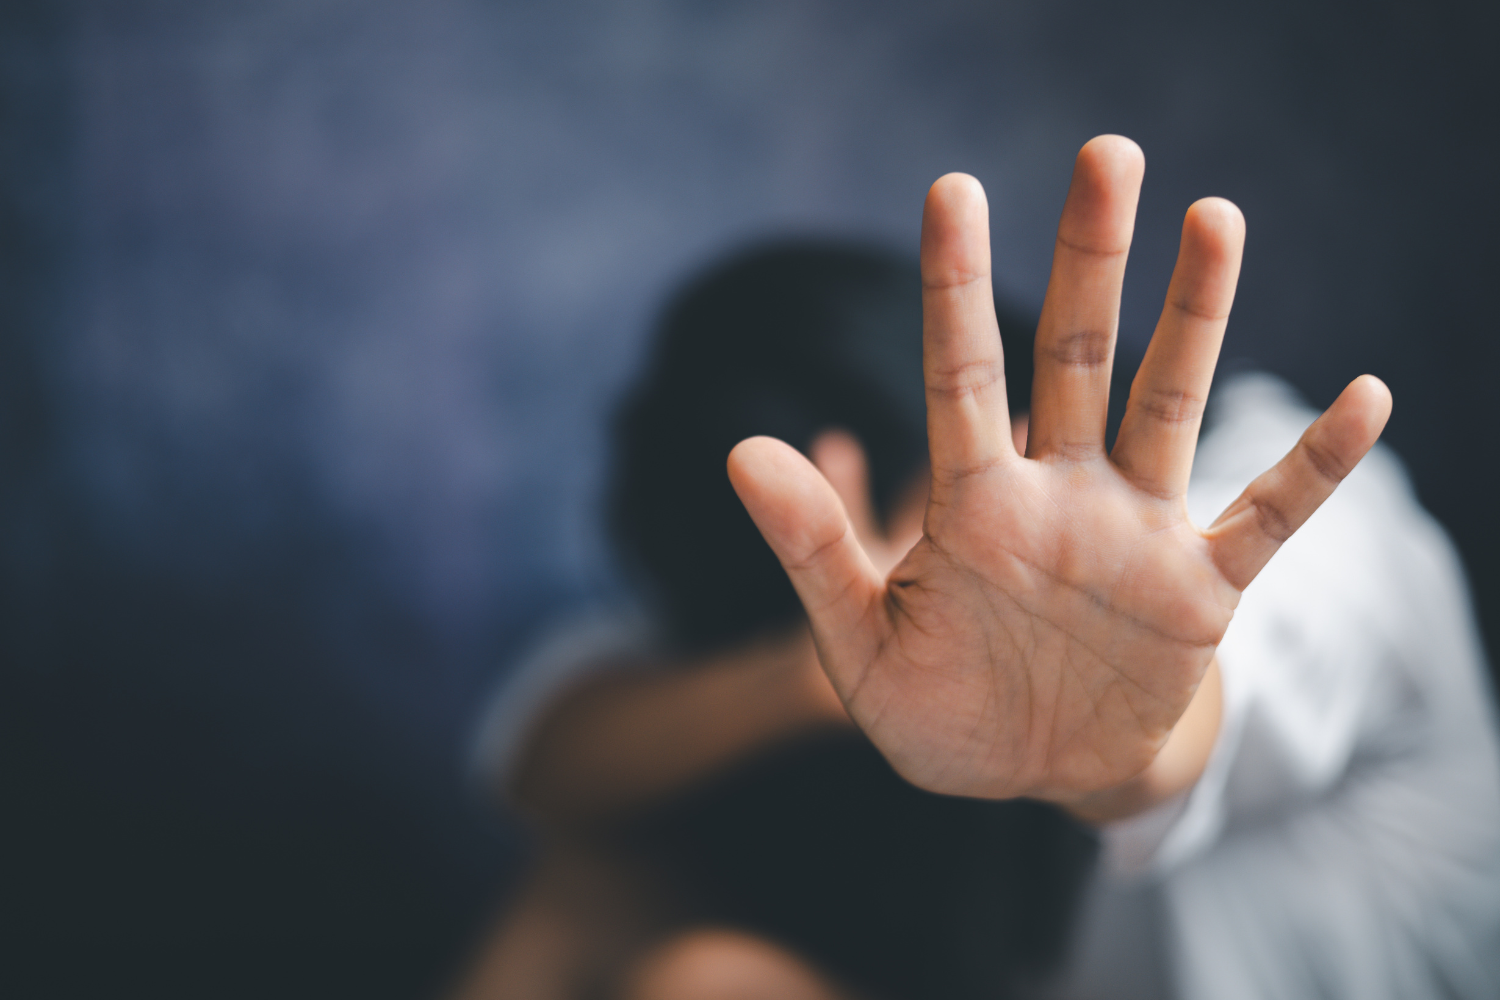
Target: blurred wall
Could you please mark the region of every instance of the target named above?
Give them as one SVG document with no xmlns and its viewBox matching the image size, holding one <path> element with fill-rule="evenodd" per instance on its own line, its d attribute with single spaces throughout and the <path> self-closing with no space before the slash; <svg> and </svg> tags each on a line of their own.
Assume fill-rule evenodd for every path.
<svg viewBox="0 0 1500 1000">
<path fill-rule="evenodd" d="M 1286 375 L 1320 406 L 1363 370 L 1386 377 L 1398 401 L 1387 437 L 1463 550 L 1493 639 L 1500 619 L 1495 330 L 1494 17 L 1477 4 L 1247 5 L 1240 10 L 1184 3 L 527 2 L 353 0 L 11 2 L 0 11 L 0 559 L 0 710 L 13 821 L 10 976 L 36 976 L 27 995 L 79 995 L 107 983 L 116 995 L 412 995 L 432 990 L 477 934 L 514 870 L 519 840 L 464 785 L 463 756 L 478 707 L 505 664 L 549 619 L 615 588 L 595 511 L 608 409 L 633 372 L 655 305 L 682 275 L 736 241 L 776 232 L 865 235 L 914 252 L 924 188 L 943 171 L 972 171 L 989 189 L 999 284 L 1038 305 L 1073 153 L 1093 133 L 1121 131 L 1144 145 L 1149 166 L 1124 308 L 1122 356 L 1138 355 L 1156 317 L 1186 204 L 1207 193 L 1236 199 L 1249 219 L 1246 267 L 1226 350 Z"/>
</svg>

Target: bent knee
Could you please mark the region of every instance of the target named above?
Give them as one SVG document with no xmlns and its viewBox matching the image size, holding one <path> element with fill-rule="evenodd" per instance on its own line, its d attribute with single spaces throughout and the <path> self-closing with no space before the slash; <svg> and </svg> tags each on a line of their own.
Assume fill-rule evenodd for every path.
<svg viewBox="0 0 1500 1000">
<path fill-rule="evenodd" d="M 794 954 L 769 941 L 743 932 L 724 929 L 698 929 L 677 935 L 646 954 L 627 979 L 623 1000 L 803 1000 L 837 1000 L 839 994 L 819 974 Z"/>
</svg>

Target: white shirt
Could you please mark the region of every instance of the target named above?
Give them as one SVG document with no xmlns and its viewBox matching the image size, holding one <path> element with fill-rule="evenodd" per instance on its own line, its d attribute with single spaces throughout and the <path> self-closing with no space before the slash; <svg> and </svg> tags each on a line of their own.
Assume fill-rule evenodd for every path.
<svg viewBox="0 0 1500 1000">
<path fill-rule="evenodd" d="M 1378 445 L 1248 587 L 1219 649 L 1225 706 L 1218 740 L 1203 776 L 1184 797 L 1104 830 L 1105 860 L 1090 892 L 1063 998 L 1180 996 L 1186 1000 L 1270 998 L 1500 998 L 1500 763 L 1485 665 L 1460 566 L 1446 535 L 1417 503 L 1397 458 Z M 1264 374 L 1237 378 L 1215 393 L 1214 425 L 1200 443 L 1188 499 L 1194 522 L 1207 526 L 1259 474 L 1290 450 L 1314 416 L 1283 383 Z"/>
<path fill-rule="evenodd" d="M 1485 666 L 1459 563 L 1444 533 L 1416 501 L 1397 458 L 1378 445 L 1249 586 L 1218 651 L 1223 681 L 1223 715 L 1215 750 L 1194 789 L 1150 812 L 1105 828 L 1103 862 L 1088 894 L 1068 972 L 1048 995 L 1073 1000 L 1179 996 L 1186 1000 L 1500 997 L 1500 765 Z M 1238 377 L 1215 391 L 1211 428 L 1200 441 L 1187 503 L 1195 522 L 1207 526 L 1259 474 L 1285 455 L 1314 417 L 1284 383 L 1264 374 Z M 508 773 L 535 717 L 566 686 L 646 642 L 649 632 L 639 619 L 605 616 L 558 634 L 510 677 L 491 706 L 476 748 L 476 768 L 492 782 Z"/>
</svg>

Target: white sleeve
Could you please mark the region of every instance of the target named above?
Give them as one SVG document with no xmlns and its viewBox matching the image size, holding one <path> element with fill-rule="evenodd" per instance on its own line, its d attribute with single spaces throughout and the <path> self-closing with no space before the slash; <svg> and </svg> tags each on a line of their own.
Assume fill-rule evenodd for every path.
<svg viewBox="0 0 1500 1000">
<path fill-rule="evenodd" d="M 1220 736 L 1204 774 L 1190 793 L 1105 832 L 1107 863 L 1115 875 L 1152 875 L 1161 883 L 1177 986 L 1182 997 L 1224 1000 L 1271 996 L 1360 997 L 1500 997 L 1500 764 L 1486 668 L 1457 557 L 1440 528 L 1419 506 L 1395 457 L 1378 447 L 1274 558 L 1247 591 L 1220 649 L 1225 701 Z M 1226 413 L 1201 450 L 1189 506 L 1198 523 L 1209 523 L 1249 480 L 1284 454 L 1314 416 L 1277 381 L 1257 376 L 1227 386 Z"/>
<path fill-rule="evenodd" d="M 1251 687 L 1236 764 L 1219 792 L 1219 837 L 1173 867 L 1162 880 L 1179 994 L 1194 1000 L 1245 1000 L 1274 996 L 1315 996 L 1364 1000 L 1440 997 L 1492 1000 L 1500 995 L 1500 767 L 1483 661 L 1457 561 L 1441 532 L 1416 512 L 1388 550 L 1390 561 L 1379 578 L 1392 596 L 1381 621 L 1366 619 L 1362 626 L 1381 640 L 1352 651 L 1371 657 L 1360 703 L 1351 711 L 1332 698 L 1325 713 L 1315 691 L 1298 706 L 1271 705 L 1272 694 Z M 1325 722 L 1327 734 L 1352 745 L 1332 755 L 1313 732 L 1288 740 L 1283 729 Z M 1286 797 L 1278 804 L 1268 794 L 1279 789 Z"/>
<path fill-rule="evenodd" d="M 470 755 L 470 777 L 484 791 L 508 787 L 519 756 L 538 718 L 555 699 L 588 676 L 618 670 L 643 661 L 642 653 L 652 649 L 652 631 L 642 615 L 616 610 L 567 618 L 543 631 L 543 637 L 503 677 L 481 711 Z"/>
<path fill-rule="evenodd" d="M 1485 711 L 1484 666 L 1458 566 L 1442 532 L 1416 502 L 1397 459 L 1378 445 L 1303 528 L 1288 541 L 1246 591 L 1218 652 L 1223 681 L 1223 712 L 1218 739 L 1202 777 L 1189 792 L 1145 814 L 1108 827 L 1103 834 L 1107 870 L 1122 877 L 1167 873 L 1208 849 L 1231 827 L 1251 824 L 1326 798 L 1344 780 L 1357 756 L 1394 739 L 1413 738 L 1403 705 L 1408 698 L 1465 690 L 1474 706 L 1459 713 L 1465 727 L 1493 745 L 1493 727 Z M 1251 374 L 1220 389 L 1215 426 L 1200 444 L 1188 506 L 1197 524 L 1208 524 L 1258 475 L 1287 453 L 1315 415 L 1277 378 Z M 1438 620 L 1420 611 L 1439 590 L 1453 596 Z"/>
</svg>

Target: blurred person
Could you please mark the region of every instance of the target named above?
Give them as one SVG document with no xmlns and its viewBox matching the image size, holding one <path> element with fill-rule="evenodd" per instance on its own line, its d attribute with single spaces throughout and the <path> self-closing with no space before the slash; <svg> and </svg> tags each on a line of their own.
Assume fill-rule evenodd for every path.
<svg viewBox="0 0 1500 1000">
<path fill-rule="evenodd" d="M 1364 376 L 1318 419 L 1267 375 L 1224 383 L 1200 444 L 1199 429 L 1238 271 L 1243 222 L 1229 203 L 1209 199 L 1190 208 L 1163 318 L 1133 384 L 1118 438 L 1106 453 L 1104 430 L 1120 284 L 1143 163 L 1133 143 L 1103 136 L 1081 151 L 1063 216 L 1030 379 L 1006 377 L 989 276 L 986 207 L 973 179 L 950 174 L 929 193 L 921 242 L 928 447 L 891 456 L 912 422 L 882 427 L 880 348 L 862 346 L 827 370 L 794 351 L 757 358 L 771 373 L 729 462 L 734 486 L 796 587 L 808 625 L 785 596 L 778 615 L 745 616 L 737 609 L 762 581 L 726 557 L 735 529 L 699 518 L 713 488 L 673 478 L 685 442 L 722 445 L 715 415 L 756 362 L 723 344 L 807 348 L 753 305 L 780 297 L 775 281 L 749 288 L 738 306 L 697 325 L 669 322 L 651 373 L 623 422 L 615 527 L 653 588 L 651 640 L 625 638 L 617 625 L 542 656 L 520 674 L 490 729 L 489 756 L 545 833 L 540 869 L 470 983 L 469 994 L 517 996 L 999 996 L 1024 990 L 1066 996 L 1495 996 L 1500 982 L 1500 776 L 1481 656 L 1456 560 L 1391 456 L 1380 451 L 1354 471 L 1390 412 L 1384 385 Z M 809 272 L 808 282 L 849 316 L 899 316 L 876 295 Z M 1064 970 L 1056 974 L 1078 884 L 1091 881 Z M 1099 828 L 1104 861 L 1090 878 L 1091 842 L 1064 813 Z M 858 405 L 818 407 L 861 379 L 874 390 Z M 668 411 L 651 417 L 652 387 L 677 378 Z"/>
<path fill-rule="evenodd" d="M 809 451 L 859 513 L 867 545 L 890 567 L 919 536 L 927 472 L 920 342 L 921 290 L 915 263 L 860 245 L 802 241 L 754 247 L 701 274 L 670 305 L 644 375 L 617 418 L 609 520 L 623 557 L 639 581 L 646 621 L 615 615 L 563 629 L 562 639 L 532 658 L 511 684 L 484 758 L 517 803 L 545 832 L 539 876 L 512 920 L 510 970 L 545 965 L 573 982 L 534 995 L 618 995 L 686 964 L 742 960 L 772 977 L 801 977 L 839 995 L 918 996 L 935 987 L 948 996 L 986 995 L 1006 978 L 1038 975 L 1060 955 L 1070 905 L 1095 850 L 1091 835 L 1057 809 L 1034 802 L 993 802 L 924 794 L 898 777 L 852 724 L 820 668 L 795 592 L 723 474 L 727 451 L 751 433 L 771 431 Z M 550 911 L 574 943 L 547 959 L 534 942 Z M 1029 344 L 1034 321 L 1008 310 L 1005 323 L 1019 354 Z M 1024 406 L 1026 369 L 1017 365 L 1017 402 Z"/>
</svg>

